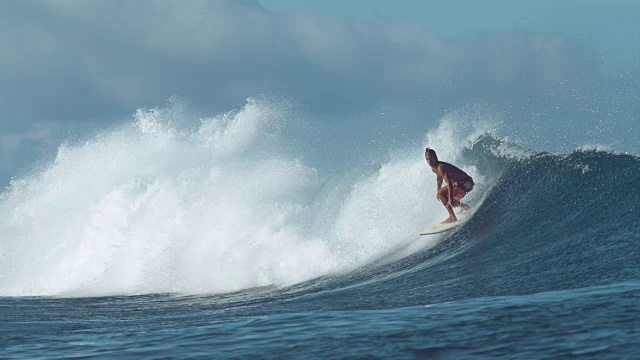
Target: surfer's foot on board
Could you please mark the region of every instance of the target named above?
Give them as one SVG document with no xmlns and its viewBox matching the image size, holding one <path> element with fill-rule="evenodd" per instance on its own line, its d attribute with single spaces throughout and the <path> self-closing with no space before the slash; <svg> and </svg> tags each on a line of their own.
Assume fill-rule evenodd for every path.
<svg viewBox="0 0 640 360">
<path fill-rule="evenodd" d="M 457 221 L 457 218 L 454 217 L 450 217 L 445 220 L 441 222 L 441 224 L 445 224 L 452 223 Z"/>
</svg>

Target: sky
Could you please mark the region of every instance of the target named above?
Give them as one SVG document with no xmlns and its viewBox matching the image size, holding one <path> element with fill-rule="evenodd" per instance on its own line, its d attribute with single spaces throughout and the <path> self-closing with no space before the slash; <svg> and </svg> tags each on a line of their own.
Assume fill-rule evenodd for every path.
<svg viewBox="0 0 640 360">
<path fill-rule="evenodd" d="M 299 12 L 356 18 L 368 21 L 383 21 L 389 18 L 401 19 L 420 24 L 441 34 L 453 37 L 472 37 L 483 31 L 505 31 L 516 29 L 555 33 L 567 38 L 572 38 L 592 44 L 601 50 L 601 54 L 610 65 L 619 67 L 632 66 L 638 62 L 640 35 L 640 2 L 633 0 L 558 0 L 524 1 L 500 0 L 485 1 L 461 0 L 446 2 L 411 0 L 390 1 L 386 0 L 354 0 L 350 1 L 328 0 L 318 2 L 287 0 L 263 0 L 262 3 L 266 8 L 276 12 Z M 635 40 L 635 46 L 629 46 L 629 40 Z"/>
<path fill-rule="evenodd" d="M 640 5 L 633 1 L 568 0 L 560 2 L 469 1 L 441 2 L 363 0 L 314 2 L 286 0 L 91 1 L 75 0 L 27 1 L 7 0 L 0 2 L 0 185 L 28 171 L 34 164 L 51 160 L 62 142 L 73 141 L 131 120 L 136 109 L 163 106 L 174 96 L 189 102 L 194 108 L 212 114 L 238 109 L 251 97 L 285 98 L 346 143 L 355 141 L 344 134 L 384 134 L 388 137 L 415 132 L 417 140 L 448 112 L 481 106 L 505 115 L 514 133 L 537 133 L 528 143 L 546 150 L 568 150 L 582 143 L 603 142 L 625 152 L 637 150 L 640 82 Z"/>
</svg>

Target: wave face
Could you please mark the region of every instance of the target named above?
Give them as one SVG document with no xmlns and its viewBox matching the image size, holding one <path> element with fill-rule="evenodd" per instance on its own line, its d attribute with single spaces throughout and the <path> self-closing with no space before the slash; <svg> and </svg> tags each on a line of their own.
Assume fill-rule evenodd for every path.
<svg viewBox="0 0 640 360">
<path fill-rule="evenodd" d="M 597 286 L 636 280 L 640 277 L 640 269 L 637 265 L 640 251 L 637 245 L 640 238 L 639 193 L 635 188 L 640 180 L 640 159 L 634 156 L 597 151 L 577 151 L 569 155 L 536 154 L 516 159 L 501 159 L 494 157 L 496 139 L 487 137 L 465 151 L 482 168 L 501 168 L 499 179 L 490 190 L 470 221 L 434 247 L 409 256 L 386 268 L 362 271 L 360 281 L 366 283 L 370 280 L 380 282 L 378 291 L 387 294 L 392 291 L 395 296 L 384 296 L 374 300 L 379 307 L 409 306 L 483 297 L 527 294 Z M 349 299 L 365 296 L 372 289 L 368 286 L 342 290 L 345 301 L 341 306 L 350 307 Z"/>
<path fill-rule="evenodd" d="M 61 146 L 54 164 L 14 183 L 1 199 L 0 210 L 4 239 L 0 248 L 0 296 L 48 295 L 81 296 L 157 293 L 215 294 L 268 286 L 284 287 L 321 277 L 346 280 L 372 273 L 393 278 L 396 271 L 412 273 L 393 281 L 407 281 L 407 291 L 461 278 L 468 284 L 437 293 L 445 299 L 557 290 L 636 278 L 638 269 L 627 267 L 637 259 L 640 160 L 635 156 L 583 149 L 566 156 L 532 152 L 481 131 L 461 132 L 453 119 L 445 119 L 439 128 L 427 135 L 425 142 L 469 171 L 479 185 L 470 196 L 476 214 L 464 227 L 450 236 L 416 239 L 416 232 L 446 216 L 443 208 L 427 194 L 433 194 L 436 181 L 419 154 L 392 156 L 384 163 L 347 169 L 320 179 L 316 170 L 291 156 L 281 135 L 287 107 L 251 100 L 241 111 L 193 121 L 192 115 L 178 102 L 164 109 L 138 110 L 134 123 L 104 134 L 82 144 Z M 391 306 L 412 304 L 410 296 L 387 299 Z M 456 258 L 439 265 L 424 266 L 440 258 Z"/>
</svg>

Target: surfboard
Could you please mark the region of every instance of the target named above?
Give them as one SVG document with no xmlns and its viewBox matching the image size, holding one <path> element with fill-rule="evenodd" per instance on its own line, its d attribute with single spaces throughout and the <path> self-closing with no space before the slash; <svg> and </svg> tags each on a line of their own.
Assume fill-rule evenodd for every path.
<svg viewBox="0 0 640 360">
<path fill-rule="evenodd" d="M 461 226 L 468 221 L 470 217 L 468 211 L 464 211 L 459 214 L 455 214 L 458 220 L 454 223 L 442 224 L 438 224 L 424 231 L 419 235 L 429 235 L 436 234 L 452 230 L 456 228 Z"/>
</svg>

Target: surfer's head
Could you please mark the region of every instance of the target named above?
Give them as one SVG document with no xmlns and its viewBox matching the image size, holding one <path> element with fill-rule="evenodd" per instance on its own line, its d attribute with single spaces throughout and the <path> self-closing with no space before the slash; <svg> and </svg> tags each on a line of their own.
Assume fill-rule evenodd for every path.
<svg viewBox="0 0 640 360">
<path fill-rule="evenodd" d="M 425 158 L 427 162 L 431 167 L 435 167 L 437 166 L 439 162 L 435 150 L 432 149 L 428 147 L 425 150 Z"/>
</svg>

